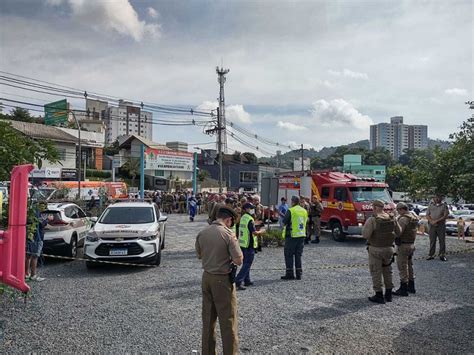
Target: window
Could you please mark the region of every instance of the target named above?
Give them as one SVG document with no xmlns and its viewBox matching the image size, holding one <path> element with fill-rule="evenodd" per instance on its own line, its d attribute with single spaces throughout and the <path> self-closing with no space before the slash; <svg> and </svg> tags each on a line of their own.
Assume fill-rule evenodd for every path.
<svg viewBox="0 0 474 355">
<path fill-rule="evenodd" d="M 338 201 L 348 201 L 348 196 L 347 191 L 345 187 L 336 187 L 334 191 L 334 198 Z"/>
<path fill-rule="evenodd" d="M 241 171 L 240 174 L 240 183 L 257 183 L 258 181 L 258 172 L 254 171 Z"/>
<path fill-rule="evenodd" d="M 321 194 L 321 198 L 329 198 L 330 190 L 330 188 L 328 187 L 323 187 L 322 190 Z"/>
<path fill-rule="evenodd" d="M 58 154 L 59 156 L 59 160 L 62 161 L 67 160 L 66 157 L 66 149 L 61 148 L 57 148 Z"/>
</svg>

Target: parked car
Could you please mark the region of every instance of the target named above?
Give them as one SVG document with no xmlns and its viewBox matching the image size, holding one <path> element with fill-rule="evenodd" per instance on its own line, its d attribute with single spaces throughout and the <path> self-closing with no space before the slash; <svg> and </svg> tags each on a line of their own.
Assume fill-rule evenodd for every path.
<svg viewBox="0 0 474 355">
<path fill-rule="evenodd" d="M 463 219 L 465 223 L 464 230 L 464 234 L 465 236 L 469 236 L 469 228 L 472 222 L 474 222 L 474 215 L 472 214 L 467 214 L 465 215 L 460 215 L 456 216 L 456 219 L 448 220 L 446 223 L 446 234 L 449 235 L 457 235 L 457 221 L 460 217 L 461 218 Z"/>
<path fill-rule="evenodd" d="M 51 203 L 47 205 L 47 209 L 42 214 L 45 218 L 48 214 L 53 216 L 53 220 L 48 222 L 44 230 L 45 231 L 43 248 L 46 253 L 54 254 L 59 253 L 64 254 L 70 257 L 76 257 L 78 247 L 83 245 L 87 233 L 91 227 L 93 222 L 80 207 L 73 203 L 68 202 L 66 203 Z"/>
<path fill-rule="evenodd" d="M 168 217 L 161 214 L 158 207 L 155 203 L 144 201 L 123 200 L 109 205 L 99 218 L 94 226 L 87 235 L 85 243 L 84 254 L 87 259 L 86 265 L 89 269 L 98 265 L 95 261 L 117 261 L 135 263 L 147 263 L 159 265 L 161 261 L 161 251 L 165 246 L 166 222 Z"/>
</svg>

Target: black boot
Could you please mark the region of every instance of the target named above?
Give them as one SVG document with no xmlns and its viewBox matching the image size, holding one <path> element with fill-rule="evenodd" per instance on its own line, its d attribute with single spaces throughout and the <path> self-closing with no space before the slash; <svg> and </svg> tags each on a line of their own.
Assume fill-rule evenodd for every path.
<svg viewBox="0 0 474 355">
<path fill-rule="evenodd" d="M 406 283 L 400 283 L 400 288 L 394 292 L 393 291 L 393 295 L 400 296 L 404 296 L 404 297 L 408 296 L 408 290 L 407 292 L 408 284 Z"/>
<path fill-rule="evenodd" d="M 386 289 L 385 292 L 384 298 L 386 302 L 392 302 L 392 289 Z"/>
<path fill-rule="evenodd" d="M 302 272 L 301 270 L 297 270 L 296 273 L 296 280 L 301 280 L 302 278 Z"/>
<path fill-rule="evenodd" d="M 310 242 L 314 244 L 318 244 L 320 241 L 319 237 L 314 237 L 316 238 L 312 241 Z"/>
<path fill-rule="evenodd" d="M 285 275 L 280 278 L 283 280 L 294 280 L 295 278 L 295 277 L 292 269 L 291 271 L 287 270 Z"/>
<path fill-rule="evenodd" d="M 373 302 L 381 304 L 385 304 L 384 296 L 382 291 L 378 292 L 376 292 L 374 296 L 370 297 L 368 297 L 369 300 Z"/>
<path fill-rule="evenodd" d="M 415 284 L 414 280 L 409 280 L 408 284 L 408 288 L 407 289 L 408 293 L 412 293 L 415 294 L 416 292 L 415 288 Z"/>
</svg>

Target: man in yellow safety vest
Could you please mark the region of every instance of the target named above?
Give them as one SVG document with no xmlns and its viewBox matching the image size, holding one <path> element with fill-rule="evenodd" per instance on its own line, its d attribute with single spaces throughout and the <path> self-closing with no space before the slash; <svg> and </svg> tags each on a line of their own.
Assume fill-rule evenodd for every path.
<svg viewBox="0 0 474 355">
<path fill-rule="evenodd" d="M 283 230 L 283 235 L 285 238 L 285 243 L 284 252 L 286 268 L 286 274 L 280 278 L 283 280 L 291 280 L 295 279 L 294 266 L 296 270 L 296 279 L 301 281 L 302 271 L 302 256 L 306 234 L 306 226 L 308 218 L 308 213 L 304 208 L 300 206 L 300 198 L 297 196 L 292 196 L 291 201 L 292 207 L 287 212 L 283 220 L 284 227 Z"/>
<path fill-rule="evenodd" d="M 235 280 L 236 284 L 237 290 L 245 290 L 247 285 L 248 286 L 254 285 L 250 278 L 250 269 L 253 262 L 257 247 L 258 247 L 257 235 L 261 234 L 265 231 L 263 229 L 256 231 L 254 220 L 252 216 L 255 212 L 255 206 L 250 203 L 244 203 L 242 210 L 244 212 L 240 219 L 239 228 L 239 242 L 243 255 L 243 264 Z M 241 285 L 243 281 L 244 286 Z"/>
</svg>

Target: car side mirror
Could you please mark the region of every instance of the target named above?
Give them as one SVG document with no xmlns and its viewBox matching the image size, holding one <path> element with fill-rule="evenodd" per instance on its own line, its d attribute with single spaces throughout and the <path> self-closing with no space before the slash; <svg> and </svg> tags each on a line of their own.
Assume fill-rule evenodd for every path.
<svg viewBox="0 0 474 355">
<path fill-rule="evenodd" d="M 168 220 L 168 216 L 164 215 L 160 215 L 159 222 L 166 222 Z"/>
<path fill-rule="evenodd" d="M 98 219 L 98 217 L 90 217 L 90 221 L 93 223 L 96 223 Z"/>
</svg>

